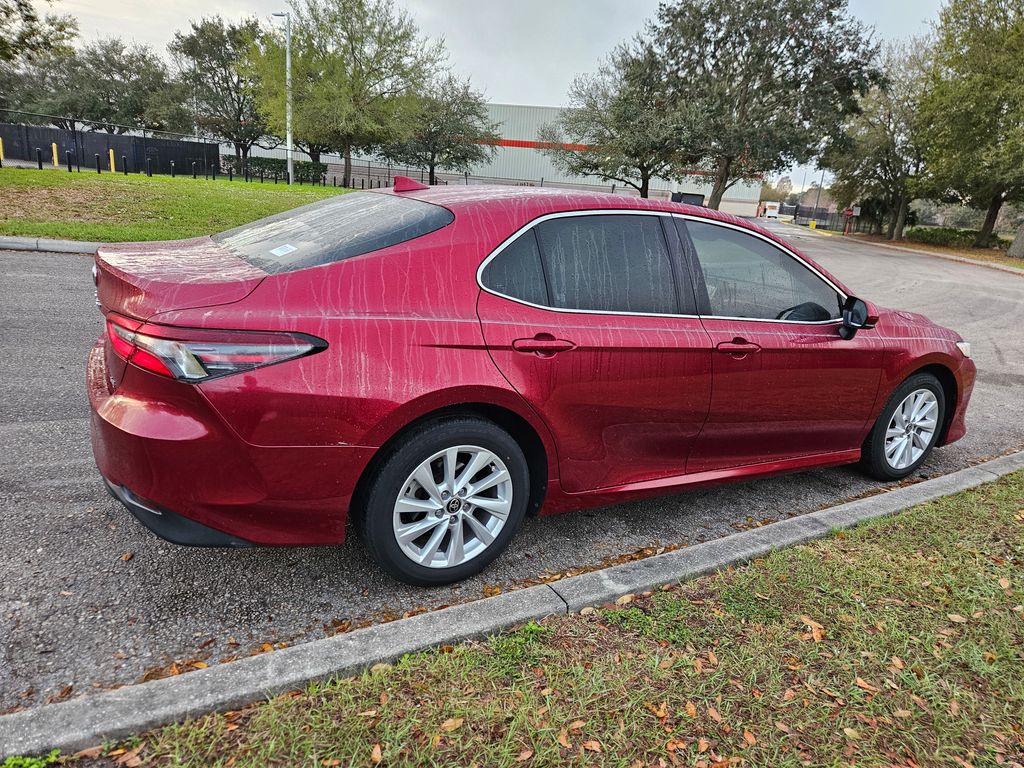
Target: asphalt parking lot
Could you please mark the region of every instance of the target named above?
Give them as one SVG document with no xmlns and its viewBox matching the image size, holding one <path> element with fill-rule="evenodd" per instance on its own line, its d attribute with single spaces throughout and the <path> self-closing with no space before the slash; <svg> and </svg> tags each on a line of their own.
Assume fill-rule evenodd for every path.
<svg viewBox="0 0 1024 768">
<path fill-rule="evenodd" d="M 209 550 L 180 548 L 155 538 L 107 495 L 92 462 L 84 387 L 84 357 L 102 327 L 93 299 L 89 257 L 56 254 L 0 252 L 0 382 L 0 441 L 0 711 L 42 704 L 46 699 L 139 680 L 149 670 L 246 654 L 265 643 L 298 642 L 322 636 L 330 627 L 483 596 L 485 587 L 508 589 L 552 573 L 596 565 L 644 548 L 694 543 L 733 533 L 739 526 L 811 511 L 880 488 L 851 468 L 823 470 L 556 517 L 529 520 L 507 554 L 481 576 L 456 587 L 428 591 L 392 583 L 370 563 L 355 539 L 341 547 L 281 550 Z M 844 241 L 773 224 L 861 295 L 882 305 L 918 311 L 961 332 L 971 343 L 979 372 L 964 441 L 935 452 L 920 474 L 931 477 L 1024 446 L 1024 278 L 995 270 Z"/>
</svg>

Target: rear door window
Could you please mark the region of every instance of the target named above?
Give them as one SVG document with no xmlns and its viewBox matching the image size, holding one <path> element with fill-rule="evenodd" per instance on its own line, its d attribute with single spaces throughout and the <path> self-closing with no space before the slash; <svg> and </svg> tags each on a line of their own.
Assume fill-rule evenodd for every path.
<svg viewBox="0 0 1024 768">
<path fill-rule="evenodd" d="M 357 192 L 344 194 L 271 216 L 216 235 L 212 238 L 249 263 L 271 274 L 287 272 L 331 263 L 402 243 L 441 229 L 454 221 L 454 215 L 445 208 L 418 200 L 377 192 Z"/>
<path fill-rule="evenodd" d="M 560 217 L 542 222 L 535 227 L 545 269 L 552 306 L 565 309 L 654 314 L 673 314 L 679 311 L 670 257 L 659 216 L 609 214 Z"/>
</svg>

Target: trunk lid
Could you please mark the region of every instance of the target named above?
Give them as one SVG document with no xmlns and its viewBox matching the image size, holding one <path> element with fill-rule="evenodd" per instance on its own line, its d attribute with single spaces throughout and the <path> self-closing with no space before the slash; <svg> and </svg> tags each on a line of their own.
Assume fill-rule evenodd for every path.
<svg viewBox="0 0 1024 768">
<path fill-rule="evenodd" d="M 220 305 L 238 301 L 249 295 L 268 274 L 248 263 L 207 236 L 187 240 L 104 245 L 97 250 L 95 272 L 98 302 L 104 312 L 111 311 L 146 321 L 158 312 Z"/>
</svg>

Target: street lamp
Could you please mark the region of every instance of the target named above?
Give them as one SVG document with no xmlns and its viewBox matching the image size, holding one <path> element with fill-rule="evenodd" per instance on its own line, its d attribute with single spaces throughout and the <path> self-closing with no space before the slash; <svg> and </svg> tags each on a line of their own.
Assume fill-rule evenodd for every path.
<svg viewBox="0 0 1024 768">
<path fill-rule="evenodd" d="M 293 146 L 292 123 L 292 86 L 291 63 L 291 23 L 290 12 L 279 12 L 271 14 L 275 17 L 285 17 L 286 43 L 286 112 L 287 178 L 289 185 L 293 179 Z"/>
</svg>

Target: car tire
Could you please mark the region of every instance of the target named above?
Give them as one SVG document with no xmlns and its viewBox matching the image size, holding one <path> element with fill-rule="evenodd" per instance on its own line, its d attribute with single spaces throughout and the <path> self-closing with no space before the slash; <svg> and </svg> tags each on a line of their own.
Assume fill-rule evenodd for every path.
<svg viewBox="0 0 1024 768">
<path fill-rule="evenodd" d="M 885 481 L 902 479 L 913 473 L 928 457 L 938 441 L 944 425 L 946 405 L 944 391 L 938 380 L 932 374 L 920 373 L 910 377 L 899 386 L 890 397 L 863 444 L 861 466 L 872 477 Z"/>
<path fill-rule="evenodd" d="M 529 467 L 522 450 L 512 436 L 490 421 L 472 417 L 451 417 L 422 424 L 404 436 L 379 460 L 366 491 L 358 526 L 371 556 L 386 572 L 399 581 L 418 586 L 437 586 L 460 581 L 481 572 L 503 552 L 523 522 L 528 503 L 530 488 Z"/>
</svg>

